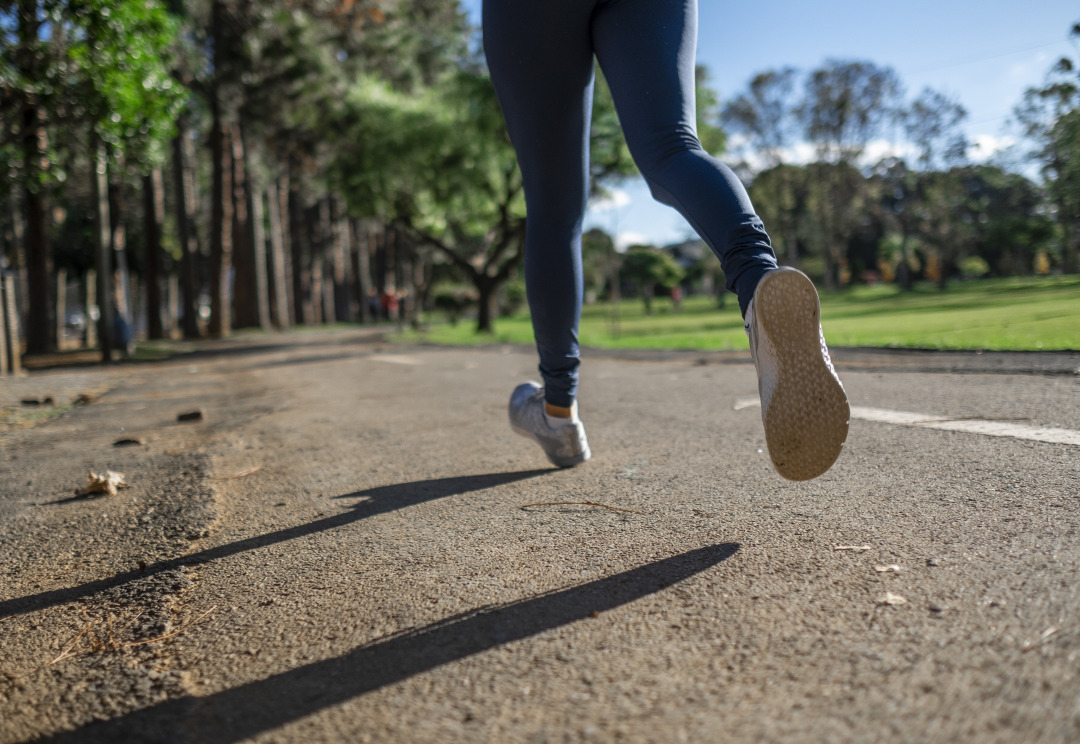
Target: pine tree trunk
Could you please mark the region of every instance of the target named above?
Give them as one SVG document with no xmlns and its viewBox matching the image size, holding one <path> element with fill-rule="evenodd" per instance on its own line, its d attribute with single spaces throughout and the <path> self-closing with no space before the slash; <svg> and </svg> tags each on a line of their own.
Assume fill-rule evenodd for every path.
<svg viewBox="0 0 1080 744">
<path fill-rule="evenodd" d="M 233 206 L 232 183 L 232 152 L 231 129 L 222 119 L 221 105 L 214 94 L 212 105 L 213 120 L 211 134 L 212 167 L 213 173 L 211 221 L 210 276 L 211 311 L 209 331 L 211 336 L 217 338 L 228 337 L 231 327 L 229 292 L 229 277 L 232 264 Z"/>
<path fill-rule="evenodd" d="M 480 277 L 474 282 L 478 292 L 478 310 L 477 333 L 492 333 L 495 310 L 496 285 L 486 277 Z"/>
<path fill-rule="evenodd" d="M 182 117 L 179 127 L 179 132 L 173 140 L 173 163 L 175 187 L 175 205 L 178 236 L 182 252 L 181 269 L 182 318 L 181 325 L 183 337 L 187 339 L 199 338 L 199 290 L 197 264 L 199 253 L 197 237 L 191 220 L 195 209 L 195 189 L 194 174 L 189 162 L 185 121 Z"/>
<path fill-rule="evenodd" d="M 316 237 L 316 249 L 320 271 L 320 277 L 317 285 L 319 293 L 318 307 L 320 312 L 319 323 L 330 324 L 337 322 L 336 311 L 334 273 L 336 268 L 334 262 L 333 241 L 329 197 L 323 197 L 318 203 L 312 215 Z"/>
<path fill-rule="evenodd" d="M 111 240 L 113 252 L 114 322 L 118 319 L 122 319 L 123 323 L 117 323 L 118 328 L 126 328 L 126 337 L 119 337 L 114 331 L 113 342 L 114 347 L 126 354 L 130 351 L 130 343 L 135 323 L 134 308 L 126 246 L 126 223 L 123 217 L 122 203 L 123 203 L 122 185 L 115 183 L 110 179 L 108 193 L 111 224 Z"/>
<path fill-rule="evenodd" d="M 112 319 L 114 314 L 112 288 L 113 259 L 111 221 L 109 211 L 107 161 L 104 145 L 93 135 L 92 140 L 93 146 L 91 151 L 96 153 L 95 166 L 92 170 L 92 190 L 95 207 L 96 227 L 95 231 L 97 259 L 96 263 L 97 283 L 96 292 L 99 315 L 97 335 L 103 363 L 108 364 L 112 362 L 113 339 L 112 328 Z"/>
<path fill-rule="evenodd" d="M 55 349 L 55 328 L 52 279 L 53 264 L 48 229 L 48 206 L 43 184 L 37 178 L 47 168 L 46 153 L 46 132 L 40 121 L 40 109 L 31 102 L 26 102 L 23 114 L 24 135 L 23 141 L 25 237 L 28 283 L 28 312 L 25 319 L 26 353 L 46 353 Z"/>
<path fill-rule="evenodd" d="M 90 310 L 97 305 L 97 270 L 89 269 L 82 280 L 82 296 L 85 319 L 83 342 L 84 347 L 89 348 L 96 347 L 98 343 L 97 328 L 97 323 L 93 321 Z"/>
<path fill-rule="evenodd" d="M 27 353 L 47 353 L 55 348 L 55 330 L 52 277 L 52 253 L 48 231 L 48 207 L 43 176 L 48 170 L 46 131 L 44 127 L 44 112 L 31 91 L 21 94 L 22 118 L 23 206 L 25 217 L 25 245 L 28 280 L 28 308 L 24 321 Z M 18 71 L 26 80 L 40 79 L 38 41 L 43 21 L 39 18 L 38 3 L 34 0 L 19 0 L 17 11 L 17 34 L 19 47 L 16 53 Z"/>
<path fill-rule="evenodd" d="M 288 214 L 292 277 L 294 321 L 297 324 L 309 324 L 313 322 L 312 303 L 310 294 L 311 278 L 310 264 L 306 259 L 308 254 L 306 237 L 304 233 L 305 220 L 301 194 L 298 189 L 297 179 L 290 178 L 288 193 Z"/>
<path fill-rule="evenodd" d="M 349 258 L 349 227 L 343 205 L 337 200 L 331 199 L 331 218 L 333 269 L 335 316 L 338 321 L 356 322 L 356 315 L 352 289 L 354 285 L 352 264 Z"/>
<path fill-rule="evenodd" d="M 147 334 L 150 339 L 160 339 L 164 337 L 164 327 L 162 321 L 162 306 L 161 247 L 161 226 L 164 215 L 164 205 L 161 169 L 153 169 L 151 173 L 143 177 L 145 260 L 145 279 L 147 287 Z"/>
<path fill-rule="evenodd" d="M 358 312 L 360 322 L 365 323 L 375 319 L 371 316 L 370 298 L 372 294 L 370 272 L 370 251 L 371 233 L 360 219 L 354 219 L 352 224 L 354 273 L 356 280 L 356 292 L 358 300 Z"/>
<path fill-rule="evenodd" d="M 256 302 L 258 311 L 258 326 L 266 331 L 271 328 L 268 282 L 268 268 L 264 219 L 263 191 L 249 181 L 249 210 L 251 235 L 254 249 L 255 283 Z"/>
<path fill-rule="evenodd" d="M 290 304 L 289 300 L 291 286 L 288 280 L 287 261 L 285 246 L 285 232 L 282 220 L 281 203 L 281 194 L 276 181 L 272 180 L 267 190 L 270 254 L 270 262 L 272 269 L 271 292 L 274 324 L 280 329 L 289 328 L 292 324 L 292 317 L 289 311 Z"/>
<path fill-rule="evenodd" d="M 233 215 L 232 225 L 234 277 L 233 282 L 234 328 L 260 327 L 259 281 L 253 228 L 249 212 L 250 198 L 246 165 L 246 155 L 241 126 L 232 127 L 231 149 L 232 153 L 232 193 Z"/>
</svg>

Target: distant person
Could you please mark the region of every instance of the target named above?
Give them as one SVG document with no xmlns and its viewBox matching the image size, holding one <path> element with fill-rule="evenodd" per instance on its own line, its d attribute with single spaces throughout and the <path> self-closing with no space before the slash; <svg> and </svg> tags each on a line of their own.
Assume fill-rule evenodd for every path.
<svg viewBox="0 0 1080 744">
<path fill-rule="evenodd" d="M 766 439 L 772 461 L 782 476 L 802 481 L 823 474 L 837 459 L 847 435 L 849 411 L 846 395 L 832 365 L 820 330 L 818 293 L 808 278 L 794 269 L 778 267 L 770 240 L 741 183 L 731 170 L 707 154 L 697 140 L 695 101 L 696 0 L 483 0 L 484 50 L 523 176 L 528 215 L 525 251 L 525 279 L 543 383 L 527 382 L 514 389 L 508 409 L 513 430 L 539 443 L 552 463 L 564 468 L 589 460 L 590 451 L 576 401 L 580 359 L 577 332 L 582 300 L 581 230 L 588 195 L 590 123 L 595 56 L 608 81 L 628 145 L 655 198 L 678 209 L 719 258 L 730 290 L 738 296 L 758 375 Z"/>
<path fill-rule="evenodd" d="M 124 315 L 121 311 L 117 310 L 114 314 L 112 327 L 112 331 L 115 347 L 120 350 L 122 357 L 129 358 L 134 355 L 134 338 L 132 328 Z"/>
<path fill-rule="evenodd" d="M 381 309 L 383 319 L 389 321 L 394 321 L 397 317 L 399 309 L 399 300 L 396 291 L 393 287 L 387 287 L 382 294 L 380 298 Z"/>
<path fill-rule="evenodd" d="M 670 297 L 674 310 L 680 310 L 683 298 L 683 291 L 680 285 L 673 286 L 670 291 Z"/>
</svg>

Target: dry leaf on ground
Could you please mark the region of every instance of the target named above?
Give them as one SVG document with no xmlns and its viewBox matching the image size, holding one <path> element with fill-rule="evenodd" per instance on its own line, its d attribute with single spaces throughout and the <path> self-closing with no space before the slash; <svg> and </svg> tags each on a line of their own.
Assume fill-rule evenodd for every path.
<svg viewBox="0 0 1080 744">
<path fill-rule="evenodd" d="M 102 473 L 88 472 L 88 482 L 84 488 L 76 491 L 76 496 L 83 497 L 99 494 L 117 495 L 118 489 L 130 487 L 125 480 L 124 474 L 106 470 Z"/>
</svg>

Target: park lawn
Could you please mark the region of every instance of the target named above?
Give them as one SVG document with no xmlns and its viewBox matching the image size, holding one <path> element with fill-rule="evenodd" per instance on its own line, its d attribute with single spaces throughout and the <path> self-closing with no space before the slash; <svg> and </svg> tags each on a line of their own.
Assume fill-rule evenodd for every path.
<svg viewBox="0 0 1080 744">
<path fill-rule="evenodd" d="M 893 286 L 857 287 L 822 295 L 822 322 L 829 344 L 836 347 L 879 347 L 940 349 L 1027 350 L 1080 349 L 1080 275 L 1054 277 L 987 279 L 951 283 L 945 292 L 928 283 L 906 293 Z M 748 346 L 736 300 L 731 294 L 721 309 L 712 297 L 689 297 L 677 312 L 667 298 L 657 298 L 652 315 L 645 315 L 641 300 L 624 300 L 621 304 L 601 303 L 584 306 L 579 336 L 582 346 L 617 349 L 673 349 L 718 350 L 744 349 Z M 533 343 L 532 331 L 527 312 L 497 319 L 494 334 L 475 334 L 475 324 L 465 319 L 456 326 L 439 323 L 420 331 L 401 333 L 398 340 L 453 345 Z"/>
</svg>

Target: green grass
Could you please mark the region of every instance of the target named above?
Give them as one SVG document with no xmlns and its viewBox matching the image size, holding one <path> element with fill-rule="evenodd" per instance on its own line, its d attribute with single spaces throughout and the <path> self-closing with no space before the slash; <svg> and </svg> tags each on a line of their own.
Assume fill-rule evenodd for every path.
<svg viewBox="0 0 1080 744">
<path fill-rule="evenodd" d="M 1055 277 L 992 279 L 952 283 L 944 292 L 931 285 L 921 285 L 906 294 L 893 286 L 857 287 L 822 295 L 822 322 L 829 344 L 836 347 L 881 347 L 938 349 L 1027 350 L 1080 349 L 1080 275 Z M 689 297 L 677 313 L 665 297 L 654 301 L 654 313 L 646 316 L 641 300 L 624 300 L 618 307 L 608 302 L 584 307 L 579 335 L 583 346 L 605 348 L 724 350 L 748 348 L 736 299 L 729 293 L 725 307 L 718 309 L 714 300 L 707 297 Z M 464 320 L 456 326 L 436 323 L 424 330 L 399 334 L 397 340 L 452 345 L 517 343 L 530 344 L 534 341 L 527 313 L 497 319 L 494 335 L 476 335 L 474 323 Z"/>
</svg>

